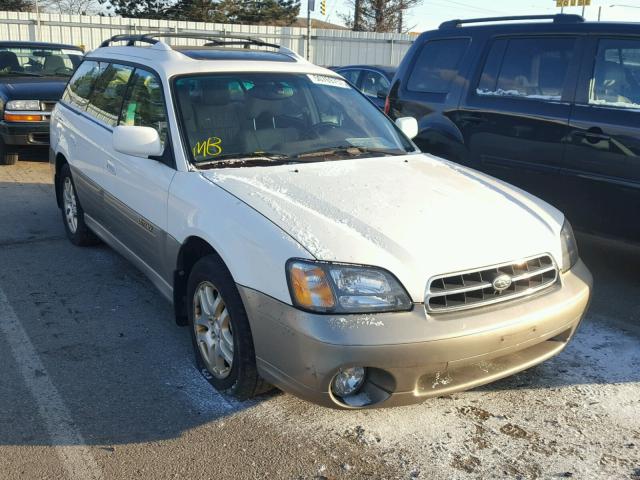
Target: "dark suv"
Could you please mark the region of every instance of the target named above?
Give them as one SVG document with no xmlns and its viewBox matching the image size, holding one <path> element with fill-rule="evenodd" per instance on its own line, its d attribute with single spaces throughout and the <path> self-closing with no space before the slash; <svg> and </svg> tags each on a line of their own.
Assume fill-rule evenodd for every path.
<svg viewBox="0 0 640 480">
<path fill-rule="evenodd" d="M 585 22 L 581 16 L 556 15 L 460 20 L 444 22 L 438 30 L 423 33 L 407 53 L 393 81 L 385 109 L 394 118 L 412 116 L 419 121 L 419 133 L 415 141 L 422 150 L 488 173 L 520 187 L 550 202 L 565 212 L 574 225 L 584 230 L 640 241 L 640 24 Z"/>
</svg>

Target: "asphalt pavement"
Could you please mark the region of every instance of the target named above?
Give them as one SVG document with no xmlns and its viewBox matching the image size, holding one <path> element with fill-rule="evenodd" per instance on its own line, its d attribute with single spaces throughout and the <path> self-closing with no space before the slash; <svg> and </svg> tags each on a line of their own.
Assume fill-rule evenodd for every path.
<svg viewBox="0 0 640 480">
<path fill-rule="evenodd" d="M 171 307 L 143 275 L 107 246 L 77 248 L 66 240 L 46 163 L 24 162 L 0 168 L 0 479 L 126 479 L 130 478 L 249 479 L 336 479 L 567 478 L 640 480 L 640 248 L 580 234 L 581 255 L 596 277 L 592 307 L 574 340 L 559 356 L 526 372 L 475 390 L 426 401 L 418 406 L 347 413 L 315 406 L 276 391 L 248 402 L 237 402 L 216 393 L 195 369 L 188 330 L 174 324 Z"/>
</svg>

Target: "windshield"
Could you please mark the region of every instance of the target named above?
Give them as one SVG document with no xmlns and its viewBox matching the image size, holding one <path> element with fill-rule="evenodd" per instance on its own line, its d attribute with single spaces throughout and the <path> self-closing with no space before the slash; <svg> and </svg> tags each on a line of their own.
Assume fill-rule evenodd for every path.
<svg viewBox="0 0 640 480">
<path fill-rule="evenodd" d="M 50 48 L 37 46 L 31 47 L 27 46 L 13 47 L 0 46 L 0 76 L 7 75 L 40 76 L 56 76 L 69 77 L 80 62 L 83 54 L 80 50 L 56 48 Z"/>
<path fill-rule="evenodd" d="M 356 156 L 399 155 L 414 151 L 413 145 L 385 115 L 341 78 L 314 74 L 272 73 L 239 73 L 211 74 L 177 78 L 174 85 L 182 125 L 193 163 L 202 167 L 206 165 L 210 167 L 235 166 L 242 161 L 252 164 L 259 162 L 273 163 L 334 160 Z"/>
</svg>

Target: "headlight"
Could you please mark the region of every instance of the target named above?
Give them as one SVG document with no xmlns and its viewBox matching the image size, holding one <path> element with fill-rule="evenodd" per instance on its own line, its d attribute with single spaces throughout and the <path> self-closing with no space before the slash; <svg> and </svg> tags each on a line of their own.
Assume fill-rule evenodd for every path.
<svg viewBox="0 0 640 480">
<path fill-rule="evenodd" d="M 40 100 L 11 100 L 6 103 L 5 109 L 8 110 L 34 111 L 40 111 L 41 109 Z"/>
<path fill-rule="evenodd" d="M 362 313 L 409 310 L 412 306 L 411 300 L 404 289 L 391 273 L 379 268 L 344 264 L 338 264 L 291 259 L 287 264 L 287 273 L 291 297 L 294 305 L 302 309 L 328 313 Z"/>
<path fill-rule="evenodd" d="M 576 264 L 579 258 L 578 248 L 572 228 L 569 222 L 565 219 L 561 232 L 562 256 L 562 273 L 566 272 Z"/>
</svg>

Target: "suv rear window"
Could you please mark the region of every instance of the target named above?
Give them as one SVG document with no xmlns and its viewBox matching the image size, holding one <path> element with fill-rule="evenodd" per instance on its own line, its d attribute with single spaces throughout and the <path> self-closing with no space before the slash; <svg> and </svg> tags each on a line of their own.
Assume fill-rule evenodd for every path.
<svg viewBox="0 0 640 480">
<path fill-rule="evenodd" d="M 494 42 L 487 58 L 477 90 L 477 95 L 507 96 L 543 100 L 561 100 L 569 65 L 573 57 L 575 38 L 546 38 L 533 38 L 503 39 Z"/>
<path fill-rule="evenodd" d="M 458 73 L 458 69 L 462 58 L 469 44 L 469 39 L 449 39 L 430 41 L 423 46 L 414 66 L 407 85 L 407 90 L 416 92 L 445 94 L 449 92 L 451 83 Z"/>
</svg>

